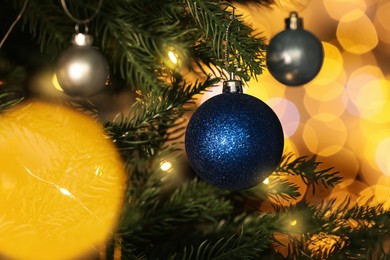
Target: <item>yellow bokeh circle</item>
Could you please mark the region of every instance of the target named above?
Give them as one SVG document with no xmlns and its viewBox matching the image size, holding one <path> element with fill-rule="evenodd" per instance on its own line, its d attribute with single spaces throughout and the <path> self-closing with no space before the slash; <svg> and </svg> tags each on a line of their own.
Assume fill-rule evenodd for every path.
<svg viewBox="0 0 390 260">
<path fill-rule="evenodd" d="M 372 50 L 377 46 L 378 42 L 378 38 L 376 30 L 372 22 L 368 16 L 364 12 L 359 9 L 355 9 L 342 16 L 338 24 L 336 34 L 338 40 L 342 47 L 347 51 L 356 54 L 363 54 L 368 52 Z"/>
<path fill-rule="evenodd" d="M 21 104 L 5 112 L 0 115 L 0 187 L 0 257 L 20 259 L 66 259 L 79 258 L 86 254 L 90 253 L 91 249 L 103 244 L 115 227 L 122 205 L 125 186 L 125 176 L 121 159 L 112 143 L 104 133 L 103 129 L 90 117 L 66 107 L 37 101 L 30 101 Z"/>
<path fill-rule="evenodd" d="M 346 0 L 342 1 L 338 0 L 325 0 L 327 1 L 323 1 L 323 2 L 325 9 L 329 15 L 329 16 L 335 20 L 340 20 L 344 15 L 352 10 L 360 10 L 361 12 L 365 12 L 367 8 L 367 6 L 364 0 Z"/>
<path fill-rule="evenodd" d="M 341 79 L 345 77 L 345 72 L 343 67 L 344 63 L 342 56 L 338 48 L 330 43 L 326 42 L 322 42 L 323 47 L 324 51 L 324 59 L 323 64 L 320 71 L 316 77 L 311 81 L 309 85 L 311 84 L 320 85 L 327 85 L 332 83 L 339 78 Z M 322 92 L 317 89 L 318 94 Z"/>
<path fill-rule="evenodd" d="M 384 115 L 385 119 L 388 118 L 386 114 L 380 113 L 385 110 L 389 94 L 388 93 L 388 82 L 384 78 L 383 74 L 380 68 L 375 66 L 367 65 L 358 69 L 351 74 L 346 86 L 346 90 L 350 103 L 347 109 L 353 114 L 368 119 L 376 116 L 380 114 Z"/>
<path fill-rule="evenodd" d="M 303 131 L 303 139 L 306 146 L 310 151 L 310 152 L 324 156 L 330 156 L 340 151 L 344 146 L 346 141 L 347 135 L 346 127 L 343 121 L 339 118 L 331 114 L 326 113 L 322 113 L 316 115 L 308 120 L 305 124 Z"/>
</svg>

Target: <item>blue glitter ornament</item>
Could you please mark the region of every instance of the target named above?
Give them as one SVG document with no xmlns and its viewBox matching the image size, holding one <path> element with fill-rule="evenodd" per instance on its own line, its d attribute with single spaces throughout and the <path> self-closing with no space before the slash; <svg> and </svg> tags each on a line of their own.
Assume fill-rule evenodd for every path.
<svg viewBox="0 0 390 260">
<path fill-rule="evenodd" d="M 250 188 L 255 186 L 269 176 L 279 163 L 283 152 L 284 142 L 283 130 L 280 121 L 272 109 L 260 100 L 252 96 L 241 93 L 239 81 L 231 80 L 224 83 L 224 93 L 213 97 L 202 104 L 193 114 L 187 126 L 185 138 L 185 148 L 188 159 L 192 167 L 199 177 L 211 184 L 222 189 L 233 190 L 241 190 Z"/>
</svg>

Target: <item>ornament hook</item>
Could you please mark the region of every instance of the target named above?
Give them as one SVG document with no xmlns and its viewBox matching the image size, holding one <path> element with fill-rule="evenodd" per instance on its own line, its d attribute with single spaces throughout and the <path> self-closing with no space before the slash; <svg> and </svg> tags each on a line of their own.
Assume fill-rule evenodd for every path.
<svg viewBox="0 0 390 260">
<path fill-rule="evenodd" d="M 235 8 L 233 8 L 231 16 L 231 19 L 226 29 L 226 36 L 225 43 L 226 41 L 225 52 L 225 67 L 226 71 L 228 71 L 230 79 L 226 81 L 224 81 L 223 86 L 223 93 L 241 93 L 243 92 L 242 83 L 240 80 L 236 80 L 235 77 L 235 72 L 233 71 L 229 71 L 229 60 L 230 32 L 230 28 L 234 20 L 236 19 L 235 14 Z M 235 69 L 238 69 L 239 66 L 236 66 Z M 234 64 L 234 59 L 233 62 Z"/>
<path fill-rule="evenodd" d="M 293 11 L 294 12 L 291 12 L 289 17 L 285 19 L 286 29 L 296 30 L 298 29 L 302 29 L 303 27 L 303 20 L 298 15 L 298 13 Z"/>
<path fill-rule="evenodd" d="M 97 16 L 102 6 L 103 2 L 103 0 L 99 0 L 99 1 L 96 8 L 94 13 L 89 17 L 84 19 L 79 19 L 72 15 L 68 8 L 66 4 L 66 0 L 61 0 L 61 4 L 64 10 L 68 17 L 76 23 L 79 24 L 84 24 L 84 25 L 88 23 Z"/>
</svg>

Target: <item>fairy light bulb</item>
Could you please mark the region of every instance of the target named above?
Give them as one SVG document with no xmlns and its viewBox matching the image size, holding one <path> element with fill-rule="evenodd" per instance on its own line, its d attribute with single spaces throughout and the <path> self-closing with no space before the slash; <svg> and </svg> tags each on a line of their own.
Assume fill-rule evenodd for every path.
<svg viewBox="0 0 390 260">
<path fill-rule="evenodd" d="M 172 163 L 168 161 L 162 161 L 160 164 L 160 169 L 165 172 L 167 172 L 172 169 Z"/>
</svg>

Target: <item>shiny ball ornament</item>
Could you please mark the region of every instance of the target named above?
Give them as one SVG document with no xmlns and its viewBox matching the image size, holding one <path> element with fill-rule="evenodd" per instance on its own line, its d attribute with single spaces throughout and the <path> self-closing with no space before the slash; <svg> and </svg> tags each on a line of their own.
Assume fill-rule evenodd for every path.
<svg viewBox="0 0 390 260">
<path fill-rule="evenodd" d="M 324 53 L 322 43 L 311 33 L 303 29 L 302 23 L 302 19 L 298 17 L 297 12 L 292 12 L 289 18 L 286 19 L 286 29 L 275 36 L 271 40 L 268 47 L 266 60 L 268 69 L 273 77 L 280 82 L 288 86 L 301 86 L 313 80 L 320 70 L 322 66 L 324 58 Z"/>
<path fill-rule="evenodd" d="M 122 162 L 113 144 L 98 124 L 88 116 L 62 106 L 30 100 L 0 114 L 0 206 L 0 258 L 13 259 L 81 259 L 93 249 L 104 244 L 117 224 L 124 197 L 125 183 L 125 175 Z"/>
<path fill-rule="evenodd" d="M 57 61 L 56 72 L 57 79 L 59 84 L 65 93 L 71 96 L 77 96 L 86 97 L 94 95 L 102 91 L 106 84 L 109 74 L 109 66 L 104 56 L 97 49 L 92 46 L 92 38 L 90 35 L 78 33 L 74 37 L 72 41 L 73 45 L 63 52 Z"/>
<path fill-rule="evenodd" d="M 187 126 L 185 137 L 185 148 L 189 163 L 200 178 L 219 188 L 229 190 L 241 190 L 254 187 L 269 176 L 279 163 L 283 152 L 284 138 L 281 123 L 272 109 L 260 100 L 252 96 L 238 92 L 229 92 L 215 96 L 203 103 L 193 114 Z"/>
</svg>

